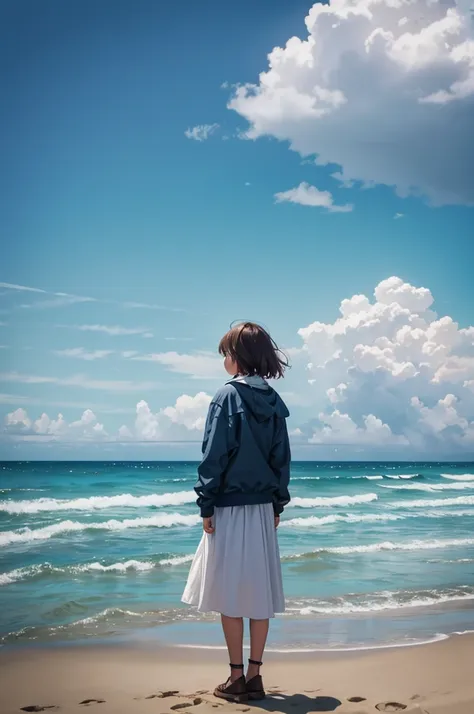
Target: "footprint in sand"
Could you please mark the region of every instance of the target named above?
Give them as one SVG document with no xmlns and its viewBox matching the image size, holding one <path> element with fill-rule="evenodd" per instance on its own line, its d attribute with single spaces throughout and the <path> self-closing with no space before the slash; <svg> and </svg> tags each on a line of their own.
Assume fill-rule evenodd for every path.
<svg viewBox="0 0 474 714">
<path fill-rule="evenodd" d="M 94 703 L 105 703 L 106 700 L 100 699 L 96 699 L 92 698 L 90 699 L 86 699 L 80 702 L 79 704 L 81 705 L 85 705 L 87 706 Z"/>
<path fill-rule="evenodd" d="M 28 705 L 30 706 L 22 707 L 21 709 L 22 711 L 29 712 L 39 712 L 47 710 L 55 709 L 59 708 L 55 705 L 44 705 L 46 706 L 38 705 Z"/>
<path fill-rule="evenodd" d="M 164 698 L 173 697 L 179 695 L 179 691 L 175 690 L 171 691 L 168 691 L 156 693 L 146 696 L 145 699 Z"/>
<path fill-rule="evenodd" d="M 365 699 L 367 698 L 358 696 L 354 696 L 349 698 L 346 700 L 352 703 L 359 703 L 367 700 Z"/>
<path fill-rule="evenodd" d="M 178 710 L 188 708 L 193 706 L 193 704 L 191 703 L 179 703 L 170 707 L 171 710 Z"/>
<path fill-rule="evenodd" d="M 385 703 L 380 703 L 376 705 L 376 709 L 383 712 L 396 712 L 404 710 L 407 708 L 407 705 L 396 702 L 389 702 Z"/>
</svg>

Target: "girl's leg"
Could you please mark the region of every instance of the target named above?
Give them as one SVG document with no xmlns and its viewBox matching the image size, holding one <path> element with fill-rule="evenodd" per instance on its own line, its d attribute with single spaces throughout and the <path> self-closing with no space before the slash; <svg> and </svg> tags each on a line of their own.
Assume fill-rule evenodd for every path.
<svg viewBox="0 0 474 714">
<path fill-rule="evenodd" d="M 268 633 L 269 629 L 269 620 L 252 620 L 250 622 L 250 659 L 258 662 L 262 661 Z M 247 674 L 247 680 L 250 681 L 251 679 L 259 674 L 259 665 L 249 664 Z"/>
<path fill-rule="evenodd" d="M 222 626 L 229 654 L 230 663 L 235 664 L 243 664 L 243 618 L 234 618 L 223 615 L 221 615 Z M 230 677 L 233 682 L 242 677 L 244 671 L 236 669 L 231 669 Z"/>
</svg>

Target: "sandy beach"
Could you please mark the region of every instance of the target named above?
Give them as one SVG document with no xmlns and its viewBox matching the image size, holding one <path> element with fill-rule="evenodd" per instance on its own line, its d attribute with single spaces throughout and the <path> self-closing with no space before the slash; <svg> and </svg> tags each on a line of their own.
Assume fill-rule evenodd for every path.
<svg viewBox="0 0 474 714">
<path fill-rule="evenodd" d="M 212 714 L 218 708 L 223 714 L 230 712 L 262 711 L 289 714 L 329 711 L 356 714 L 403 711 L 421 714 L 474 714 L 474 681 L 472 675 L 474 635 L 463 635 L 427 645 L 346 653 L 296 654 L 267 654 L 264 670 L 268 699 L 254 704 L 229 704 L 213 698 L 212 689 L 227 676 L 225 653 L 211 650 L 172 649 L 162 650 L 147 648 L 107 646 L 11 650 L 0 654 L 1 714 L 12 714 L 21 711 L 57 711 L 74 714 L 86 708 L 106 714 L 168 714 L 181 709 L 199 710 L 195 714 Z"/>
</svg>

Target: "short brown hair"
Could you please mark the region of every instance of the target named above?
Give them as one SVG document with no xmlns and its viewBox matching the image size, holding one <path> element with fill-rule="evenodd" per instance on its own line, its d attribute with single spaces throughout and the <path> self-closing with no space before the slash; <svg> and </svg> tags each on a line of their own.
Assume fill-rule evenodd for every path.
<svg viewBox="0 0 474 714">
<path fill-rule="evenodd" d="M 219 353 L 223 356 L 229 355 L 233 361 L 237 363 L 240 371 L 246 375 L 257 375 L 263 378 L 280 378 L 284 376 L 284 371 L 289 365 L 287 357 L 282 353 L 268 332 L 261 326 L 252 322 L 244 322 L 234 326 L 224 335 L 219 344 Z"/>
</svg>

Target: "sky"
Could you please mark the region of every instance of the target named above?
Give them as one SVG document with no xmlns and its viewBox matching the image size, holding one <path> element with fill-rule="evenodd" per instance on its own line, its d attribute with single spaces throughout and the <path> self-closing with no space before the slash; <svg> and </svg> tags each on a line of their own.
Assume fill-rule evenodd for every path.
<svg viewBox="0 0 474 714">
<path fill-rule="evenodd" d="M 293 365 L 284 381 L 275 385 L 289 405 L 292 452 L 298 459 L 474 459 L 474 212 L 474 30 L 468 2 L 344 0 L 323 4 L 293 0 L 165 3 L 115 0 L 28 3 L 0 2 L 0 44 L 3 109 L 0 118 L 2 255 L 0 265 L 0 459 L 198 459 L 204 419 L 213 394 L 226 379 L 216 345 L 233 320 L 252 319 L 266 325 Z"/>
</svg>

